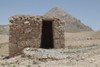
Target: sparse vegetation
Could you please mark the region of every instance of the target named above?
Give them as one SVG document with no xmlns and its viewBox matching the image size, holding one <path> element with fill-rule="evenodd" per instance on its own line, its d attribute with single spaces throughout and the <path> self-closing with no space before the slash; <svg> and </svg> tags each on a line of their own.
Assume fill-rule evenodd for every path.
<svg viewBox="0 0 100 67">
<path fill-rule="evenodd" d="M 31 65 L 26 66 L 29 67 L 31 67 Z"/>
<path fill-rule="evenodd" d="M 9 43 L 7 42 L 3 43 L 0 43 L 0 45 L 4 45 Z"/>
<path fill-rule="evenodd" d="M 65 51 L 67 52 L 60 52 L 66 54 L 74 53 L 76 52 L 71 52 L 67 51 L 69 52 Z"/>
<path fill-rule="evenodd" d="M 67 46 L 64 48 L 71 49 L 77 49 L 90 47 L 100 46 L 100 44 L 94 44 L 87 46 L 83 47 L 75 46 Z"/>
<path fill-rule="evenodd" d="M 81 53 L 81 51 L 77 50 L 79 51 L 68 51 L 62 52 L 60 53 L 68 54 L 77 53 Z"/>
<path fill-rule="evenodd" d="M 6 55 L 1 55 L 1 57 L 4 57 Z"/>
<path fill-rule="evenodd" d="M 64 48 L 71 49 L 78 49 L 80 47 L 76 46 L 67 46 Z"/>
<path fill-rule="evenodd" d="M 18 59 L 15 63 L 19 65 L 19 61 Z"/>
<path fill-rule="evenodd" d="M 31 49 L 31 51 L 39 51 L 36 49 Z"/>
<path fill-rule="evenodd" d="M 11 67 L 11 65 L 7 66 L 10 67 Z"/>
<path fill-rule="evenodd" d="M 16 67 L 14 64 L 13 67 Z"/>
<path fill-rule="evenodd" d="M 93 44 L 89 46 L 86 47 L 89 47 L 100 46 L 100 44 Z"/>
<path fill-rule="evenodd" d="M 4 45 L 8 44 L 8 42 L 4 42 L 6 43 L 0 43 L 0 48 Z"/>
<path fill-rule="evenodd" d="M 68 46 L 64 47 L 70 50 L 72 50 L 74 51 L 70 51 L 60 52 L 66 54 L 76 53 L 80 53 L 86 51 L 91 50 L 95 47 L 100 47 L 100 44 L 94 44 L 87 46 L 83 47 L 73 46 Z M 80 49 L 81 49 L 81 50 L 77 50 Z M 87 48 L 87 49 L 86 50 L 86 48 Z M 73 49 L 74 49 L 75 50 L 73 50 Z M 84 50 L 82 50 L 82 49 L 83 49 Z"/>
<path fill-rule="evenodd" d="M 39 63 L 35 60 L 33 60 L 33 64 L 37 64 Z"/>
</svg>

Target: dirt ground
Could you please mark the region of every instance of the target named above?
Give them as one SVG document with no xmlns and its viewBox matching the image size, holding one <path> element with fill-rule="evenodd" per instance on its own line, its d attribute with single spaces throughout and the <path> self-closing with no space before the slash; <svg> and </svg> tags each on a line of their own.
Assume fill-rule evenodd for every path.
<svg viewBox="0 0 100 67">
<path fill-rule="evenodd" d="M 7 35 L 0 35 L 0 43 L 10 42 L 9 41 L 9 36 Z"/>
<path fill-rule="evenodd" d="M 12 58 L 3 60 L 2 58 L 3 56 L 7 56 L 9 54 L 8 49 L 9 36 L 5 35 L 0 35 L 0 57 L 1 55 L 0 60 L 0 67 L 100 67 L 100 50 L 99 46 L 96 45 L 100 45 L 100 38 L 95 38 L 98 36 L 94 37 L 95 33 L 96 32 L 81 32 L 79 33 L 65 33 L 65 43 L 66 47 L 70 46 L 70 49 L 74 49 L 78 50 L 77 49 L 83 47 L 87 47 L 91 46 L 92 47 L 96 47 L 94 46 L 98 47 L 98 48 L 90 50 L 84 53 L 74 54 L 69 55 L 71 56 L 67 55 L 69 56 L 65 58 L 67 59 L 57 60 L 52 60 L 52 61 L 50 60 L 42 62 L 34 59 L 25 58 L 21 58 L 21 56 L 19 56 Z M 76 49 L 77 46 L 78 48 Z M 66 49 L 67 51 L 67 48 Z"/>
<path fill-rule="evenodd" d="M 98 37 L 97 39 L 97 34 L 96 36 L 97 32 L 80 32 L 78 33 L 65 33 L 65 42 L 66 46 L 70 46 L 68 45 L 74 46 L 78 46 L 82 47 L 92 45 L 100 44 L 100 39 Z M 95 38 L 94 36 L 95 34 Z M 100 36 L 99 34 L 98 36 Z"/>
</svg>

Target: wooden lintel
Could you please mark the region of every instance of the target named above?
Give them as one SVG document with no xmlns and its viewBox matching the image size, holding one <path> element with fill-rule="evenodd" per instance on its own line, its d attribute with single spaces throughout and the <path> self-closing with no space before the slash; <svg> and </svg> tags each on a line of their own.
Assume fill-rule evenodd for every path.
<svg viewBox="0 0 100 67">
<path fill-rule="evenodd" d="M 48 19 L 43 19 L 43 21 L 54 21 L 54 19 L 50 19 L 46 18 Z"/>
</svg>

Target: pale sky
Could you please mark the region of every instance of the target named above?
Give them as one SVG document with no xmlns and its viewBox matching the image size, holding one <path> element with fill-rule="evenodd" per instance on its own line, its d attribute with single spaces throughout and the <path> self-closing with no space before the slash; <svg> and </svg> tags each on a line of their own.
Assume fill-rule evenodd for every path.
<svg viewBox="0 0 100 67">
<path fill-rule="evenodd" d="M 61 8 L 68 13 L 77 18 L 77 19 L 82 21 L 82 23 L 86 25 L 91 27 L 92 29 L 96 31 L 100 30 L 100 0 L 0 0 L 0 25 L 7 25 L 9 23 L 8 18 L 10 16 L 12 16 L 16 14 L 20 14 L 31 15 L 43 15 L 47 12 L 52 8 L 59 7 Z"/>
</svg>

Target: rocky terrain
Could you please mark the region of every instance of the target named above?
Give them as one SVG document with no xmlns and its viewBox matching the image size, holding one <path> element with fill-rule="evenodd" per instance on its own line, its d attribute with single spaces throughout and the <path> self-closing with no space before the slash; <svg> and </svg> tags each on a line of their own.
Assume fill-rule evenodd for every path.
<svg viewBox="0 0 100 67">
<path fill-rule="evenodd" d="M 69 54 L 69 55 L 65 53 L 63 54 L 59 54 L 58 55 L 58 51 L 62 51 L 64 50 L 54 50 L 48 49 L 50 50 L 42 49 L 35 49 L 31 48 L 33 49 L 27 49 L 27 47 L 24 51 L 24 55 L 15 57 L 14 58 L 6 59 L 0 61 L 0 67 L 98 67 L 100 66 L 99 62 L 100 64 L 100 49 L 97 49 L 89 51 L 85 53 L 71 54 Z M 41 55 L 36 54 L 39 52 L 38 51 L 43 53 L 43 54 L 39 53 Z M 44 54 L 44 53 L 48 53 L 48 55 Z M 53 53 L 55 54 L 52 53 L 56 51 L 57 53 Z M 35 52 L 35 56 L 34 54 Z"/>
<path fill-rule="evenodd" d="M 27 48 L 23 50 L 23 54 L 19 56 L 13 57 L 9 59 L 8 57 L 7 59 L 8 53 L 9 55 L 8 48 L 8 43 L 9 39 L 8 37 L 10 36 L 1 35 L 0 38 L 2 37 L 1 41 L 0 42 L 0 67 L 100 67 L 100 59 L 99 61 L 100 57 L 100 39 L 93 36 L 97 36 L 97 33 L 99 32 L 86 32 L 70 33 L 66 32 L 65 35 L 66 43 L 65 41 L 66 46 L 65 49 L 44 49 L 38 48 L 40 49 L 34 48 Z"/>
<path fill-rule="evenodd" d="M 9 45 L 8 47 L 9 41 L 9 34 L 8 36 L 9 27 L 5 25 L 5 26 L 0 25 L 0 67 L 100 67 L 100 59 L 99 61 L 100 57 L 100 31 L 95 32 L 89 27 L 81 23 L 82 22 L 78 20 L 61 9 L 59 8 L 54 8 L 52 9 L 44 15 L 55 15 L 61 18 L 65 18 L 63 19 L 67 22 L 66 23 L 65 27 L 66 25 L 65 40 L 65 48 L 63 49 L 46 49 L 38 48 L 40 49 L 34 48 L 26 48 L 23 50 L 23 54 L 19 56 L 9 58 L 8 56 L 9 54 Z M 71 33 L 71 32 L 75 32 L 76 33 Z"/>
<path fill-rule="evenodd" d="M 79 20 L 74 17 L 66 12 L 60 8 L 56 7 L 58 8 L 53 8 L 46 13 L 45 16 L 57 16 L 57 17 L 62 19 L 65 20 L 65 31 L 68 32 L 74 32 L 87 31 L 93 31 L 91 28 L 85 25 Z"/>
</svg>

